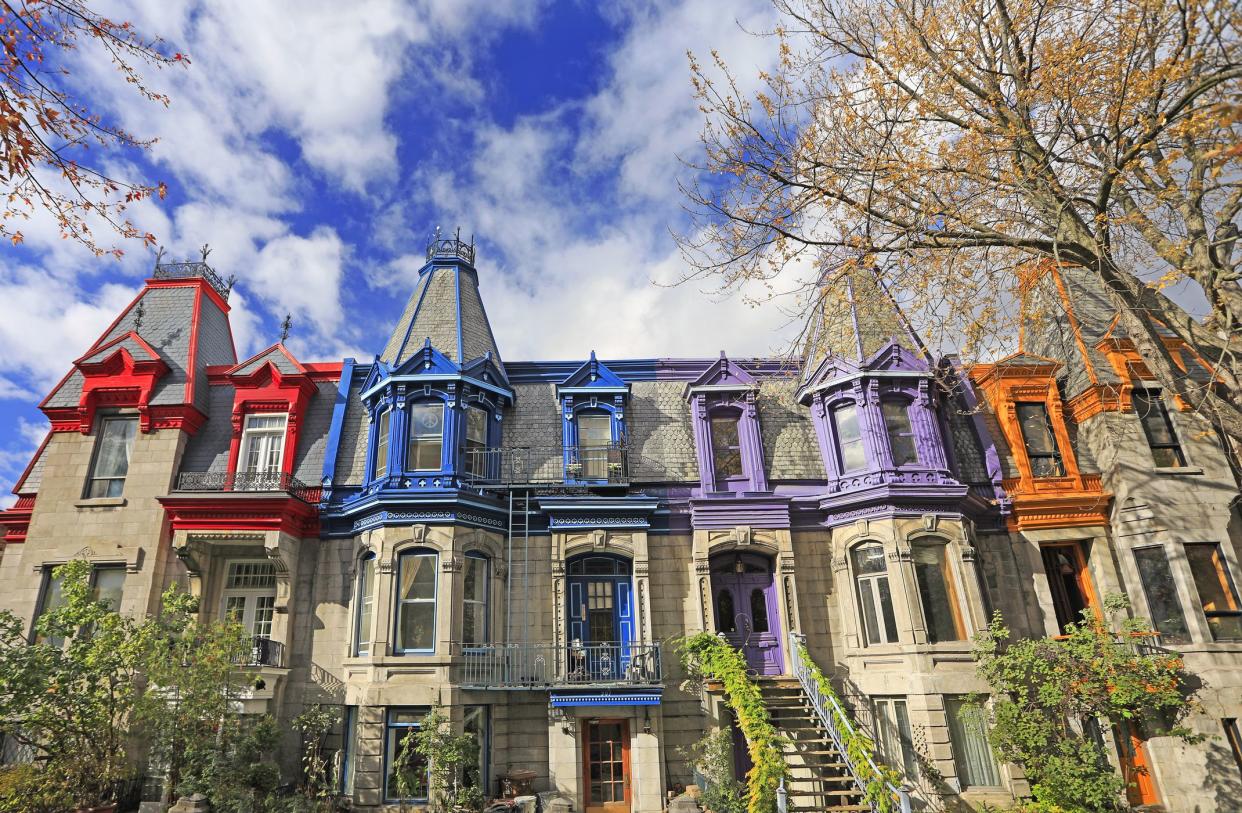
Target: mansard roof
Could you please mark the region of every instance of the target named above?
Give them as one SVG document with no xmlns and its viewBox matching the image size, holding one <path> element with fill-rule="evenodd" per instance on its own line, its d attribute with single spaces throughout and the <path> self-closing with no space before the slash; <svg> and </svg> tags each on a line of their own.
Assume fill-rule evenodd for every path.
<svg viewBox="0 0 1242 813">
<path fill-rule="evenodd" d="M 479 291 L 477 271 L 461 257 L 447 258 L 436 255 L 420 271 L 416 285 L 379 358 L 393 368 L 399 368 L 412 356 L 418 354 L 427 342 L 456 364 L 462 365 L 488 355 L 503 375 L 504 368 Z"/>
</svg>

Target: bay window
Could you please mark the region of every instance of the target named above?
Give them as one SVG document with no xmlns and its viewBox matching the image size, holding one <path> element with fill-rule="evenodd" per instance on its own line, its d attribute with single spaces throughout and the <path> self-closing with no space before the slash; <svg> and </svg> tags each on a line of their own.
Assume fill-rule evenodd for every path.
<svg viewBox="0 0 1242 813">
<path fill-rule="evenodd" d="M 842 473 L 862 469 L 867 465 L 856 404 L 850 403 L 835 407 L 832 412 L 838 450 L 840 456 Z"/>
<path fill-rule="evenodd" d="M 389 437 L 391 410 L 386 410 L 379 415 L 374 425 L 373 431 L 375 435 L 374 479 L 378 480 L 387 476 L 388 471 Z"/>
<path fill-rule="evenodd" d="M 440 402 L 420 402 L 413 405 L 410 410 L 410 422 L 407 469 L 415 471 L 439 471 L 443 464 L 444 405 Z"/>
<path fill-rule="evenodd" d="M 914 439 L 914 435 L 907 406 L 903 401 L 882 401 L 881 409 L 894 467 L 918 463 L 918 457 Z"/>
<path fill-rule="evenodd" d="M 398 558 L 398 577 L 395 650 L 399 654 L 414 652 L 431 653 L 435 649 L 436 605 L 436 575 L 438 557 L 435 553 L 421 550 L 405 551 Z"/>
<path fill-rule="evenodd" d="M 872 645 L 884 643 L 895 643 L 898 639 L 885 555 L 883 546 L 877 543 L 859 545 L 851 552 L 864 645 Z"/>
<path fill-rule="evenodd" d="M 467 475 L 478 478 L 483 476 L 487 473 L 488 425 L 489 411 L 480 407 L 472 405 L 466 409 L 465 422 L 465 440 L 463 450 L 465 458 L 462 469 Z"/>
</svg>

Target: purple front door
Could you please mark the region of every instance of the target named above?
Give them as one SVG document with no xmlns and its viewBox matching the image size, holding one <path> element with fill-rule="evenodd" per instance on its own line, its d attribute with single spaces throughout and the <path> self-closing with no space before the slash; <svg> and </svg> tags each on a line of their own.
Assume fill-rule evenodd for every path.
<svg viewBox="0 0 1242 813">
<path fill-rule="evenodd" d="M 760 675 L 779 675 L 784 672 L 782 654 L 779 608 L 770 559 L 753 554 L 733 554 L 713 559 L 711 577 L 716 630 L 741 649 L 750 668 Z"/>
</svg>

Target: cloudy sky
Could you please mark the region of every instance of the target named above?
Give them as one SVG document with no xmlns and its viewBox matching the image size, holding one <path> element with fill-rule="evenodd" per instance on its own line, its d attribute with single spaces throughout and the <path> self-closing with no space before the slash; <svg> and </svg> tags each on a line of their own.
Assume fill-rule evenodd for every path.
<svg viewBox="0 0 1242 813">
<path fill-rule="evenodd" d="M 143 101 L 96 55 L 81 53 L 73 76 L 94 104 L 135 135 L 160 139 L 146 154 L 106 157 L 116 173 L 168 182 L 168 199 L 137 211 L 139 225 L 155 233 L 174 259 L 191 257 L 207 242 L 215 269 L 237 277 L 231 319 L 241 358 L 274 342 L 286 311 L 295 321 L 289 345 L 303 360 L 369 359 L 379 349 L 413 285 L 428 236 L 438 227 L 475 235 L 484 298 L 506 359 L 584 358 L 592 348 L 602 356 L 760 355 L 782 350 L 792 331 L 780 307 L 752 307 L 740 297 L 723 298 L 694 284 L 670 287 L 685 270 L 670 233 L 685 222 L 677 182 L 698 152 L 699 113 L 690 88 L 687 53 L 719 50 L 746 83 L 775 61 L 775 42 L 752 33 L 771 30 L 775 16 L 768 0 L 625 0 L 607 4 L 529 0 L 205 0 L 116 2 L 108 11 L 190 55 L 192 67 L 149 75 L 152 84 L 172 97 L 169 108 Z M 135 243 L 121 261 L 95 259 L 39 220 L 23 225 L 25 245 L 0 249 L 0 300 L 8 305 L 0 327 L 0 488 L 6 493 L 46 428 L 35 405 L 132 296 L 151 269 L 154 255 Z"/>
</svg>

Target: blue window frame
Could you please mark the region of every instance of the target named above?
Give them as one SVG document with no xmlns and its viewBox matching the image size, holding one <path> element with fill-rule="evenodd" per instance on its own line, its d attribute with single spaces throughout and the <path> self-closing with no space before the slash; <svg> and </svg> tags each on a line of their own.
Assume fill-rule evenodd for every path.
<svg viewBox="0 0 1242 813">
<path fill-rule="evenodd" d="M 567 479 L 576 480 L 605 481 L 612 479 L 613 468 L 620 466 L 619 448 L 615 438 L 613 414 L 609 410 L 597 409 L 587 409 L 575 413 L 573 424 L 573 444 L 566 449 Z"/>
<path fill-rule="evenodd" d="M 387 476 L 388 468 L 390 423 L 392 413 L 390 409 L 384 409 L 373 424 L 374 448 L 373 480 L 379 480 Z"/>
<path fill-rule="evenodd" d="M 376 557 L 374 553 L 369 553 L 360 558 L 355 593 L 354 638 L 354 656 L 370 655 L 376 568 Z"/>
<path fill-rule="evenodd" d="M 395 617 L 394 648 L 397 654 L 418 653 L 430 653 L 435 651 L 438 555 L 433 551 L 422 549 L 410 549 L 399 554 Z"/>
<path fill-rule="evenodd" d="M 429 764 L 426 758 L 418 754 L 412 747 L 403 747 L 407 737 L 421 728 L 421 721 L 430 709 L 424 707 L 388 708 L 386 718 L 384 752 L 384 767 L 385 771 L 384 792 L 385 800 L 389 802 L 426 802 L 429 795 Z"/>
<path fill-rule="evenodd" d="M 410 471 L 440 471 L 443 467 L 443 454 L 445 427 L 445 405 L 440 400 L 414 402 L 409 409 L 409 437 L 406 469 Z"/>
<path fill-rule="evenodd" d="M 488 453 L 489 445 L 490 411 L 478 404 L 469 404 L 465 410 L 461 471 L 474 479 L 485 477 L 491 467 Z"/>
</svg>

